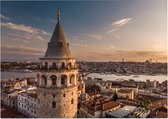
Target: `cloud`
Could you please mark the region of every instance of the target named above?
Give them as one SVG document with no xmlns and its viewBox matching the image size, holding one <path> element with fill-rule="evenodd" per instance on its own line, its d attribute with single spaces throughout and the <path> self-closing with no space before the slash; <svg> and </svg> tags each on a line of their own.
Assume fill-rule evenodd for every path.
<svg viewBox="0 0 168 119">
<path fill-rule="evenodd" d="M 121 19 L 116 21 L 112 23 L 112 25 L 117 26 L 122 26 L 128 23 L 132 18 L 124 18 L 126 19 Z"/>
<path fill-rule="evenodd" d="M 57 20 L 55 19 L 48 19 L 48 21 L 54 24 L 56 24 Z"/>
<path fill-rule="evenodd" d="M 31 18 L 37 21 L 41 21 L 41 19 L 37 17 L 31 16 L 30 15 Z"/>
<path fill-rule="evenodd" d="M 78 47 L 88 47 L 88 45 L 81 44 L 77 44 L 73 43 L 72 45 Z"/>
<path fill-rule="evenodd" d="M 38 41 L 36 40 L 43 41 L 48 41 L 45 39 L 49 39 L 48 38 L 50 34 L 51 33 L 49 33 L 45 31 L 40 29 L 34 28 L 30 26 L 23 25 L 11 23 L 1 23 L 2 28 L 3 29 L 1 30 L 6 29 L 10 30 L 5 34 L 2 34 L 2 40 L 8 39 L 9 40 L 19 40 L 24 42 L 27 43 L 34 40 Z"/>
<path fill-rule="evenodd" d="M 39 49 L 25 46 L 21 45 L 17 46 L 6 45 L 2 45 L 1 49 L 2 47 L 2 53 L 1 51 L 2 55 L 17 55 L 15 56 L 22 55 L 44 55 L 45 50 L 43 49 Z"/>
<path fill-rule="evenodd" d="M 24 32 L 38 34 L 38 33 L 42 33 L 44 35 L 48 35 L 50 34 L 42 30 L 36 28 L 30 27 L 32 26 L 28 26 L 21 24 L 15 24 L 10 22 L 8 23 L 1 23 L 2 28 L 8 28 L 6 29 L 16 30 Z"/>
<path fill-rule="evenodd" d="M 88 36 L 92 38 L 94 39 L 92 40 L 101 40 L 102 38 L 102 36 L 94 34 L 85 34 Z"/>
<path fill-rule="evenodd" d="M 113 51 L 109 52 L 111 53 L 95 52 L 90 52 L 80 53 L 75 56 L 78 57 L 79 60 L 94 61 L 119 61 L 123 58 L 127 61 L 141 61 L 143 62 L 147 60 L 148 59 L 152 58 L 153 60 L 157 60 L 161 62 L 166 62 L 167 60 L 167 56 L 166 52 L 160 51 L 126 51 L 120 50 L 117 50 Z"/>
<path fill-rule="evenodd" d="M 0 18 L 6 20 L 10 20 L 10 18 L 6 16 L 0 15 Z"/>
<path fill-rule="evenodd" d="M 110 33 L 115 31 L 119 29 L 115 28 L 113 29 L 111 29 L 106 32 L 106 33 Z"/>
<path fill-rule="evenodd" d="M 112 45 L 111 44 L 110 49 L 114 49 L 115 47 L 116 46 Z"/>
<path fill-rule="evenodd" d="M 19 25 L 11 23 L 1 23 L 1 25 L 2 27 L 14 30 L 17 30 L 30 33 L 33 33 L 34 31 L 37 32 L 37 29 L 35 29 L 29 26 L 21 25 L 23 24 Z"/>
<path fill-rule="evenodd" d="M 121 37 L 117 34 L 115 34 L 114 38 L 115 36 L 115 39 L 120 39 Z"/>
</svg>

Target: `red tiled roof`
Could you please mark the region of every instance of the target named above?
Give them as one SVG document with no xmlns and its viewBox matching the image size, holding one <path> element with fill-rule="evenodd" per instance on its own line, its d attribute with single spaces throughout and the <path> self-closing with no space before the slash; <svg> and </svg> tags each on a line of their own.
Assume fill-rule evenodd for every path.
<svg viewBox="0 0 168 119">
<path fill-rule="evenodd" d="M 157 113 L 156 116 L 158 118 L 167 118 L 167 116 L 168 118 L 167 113 L 161 111 Z"/>
<path fill-rule="evenodd" d="M 117 92 L 122 93 L 130 93 L 134 90 L 130 89 L 121 89 Z"/>
<path fill-rule="evenodd" d="M 109 92 L 108 91 L 107 96 L 112 96 L 113 94 L 113 92 Z"/>
<path fill-rule="evenodd" d="M 8 107 L 2 104 L 1 105 L 1 118 L 12 118 L 25 117 L 23 115 L 16 111 L 15 111 Z"/>
<path fill-rule="evenodd" d="M 37 94 L 33 93 L 32 93 L 28 94 L 28 95 L 33 98 L 37 98 Z"/>
<path fill-rule="evenodd" d="M 118 102 L 113 101 L 109 101 L 102 104 L 102 109 L 105 110 L 111 109 L 116 107 L 120 105 Z"/>
</svg>

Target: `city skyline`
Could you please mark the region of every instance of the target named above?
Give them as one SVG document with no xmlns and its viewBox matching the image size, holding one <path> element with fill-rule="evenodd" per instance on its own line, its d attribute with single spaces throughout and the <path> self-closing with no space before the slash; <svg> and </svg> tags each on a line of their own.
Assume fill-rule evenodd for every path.
<svg viewBox="0 0 168 119">
<path fill-rule="evenodd" d="M 141 1 L 136 0 L 134 1 L 131 0 L 127 1 L 105 1 L 107 2 L 100 1 L 98 2 L 94 1 L 90 2 L 86 1 L 78 2 L 70 2 L 66 1 L 62 2 L 58 1 L 58 2 L 53 1 L 47 2 L 2 2 L 1 14 L 1 18 L 2 40 L 1 44 L 2 52 L 1 50 L 2 61 L 30 60 L 37 61 L 39 57 L 43 57 L 47 46 L 47 42 L 49 42 L 57 20 L 57 10 L 59 5 L 61 12 L 61 20 L 67 41 L 70 43 L 70 47 L 73 54 L 78 60 L 95 61 L 119 61 L 123 58 L 128 61 L 144 61 L 151 58 L 160 62 L 166 62 L 167 55 L 166 48 L 166 1 L 164 0 L 159 1 L 155 0 Z"/>
</svg>

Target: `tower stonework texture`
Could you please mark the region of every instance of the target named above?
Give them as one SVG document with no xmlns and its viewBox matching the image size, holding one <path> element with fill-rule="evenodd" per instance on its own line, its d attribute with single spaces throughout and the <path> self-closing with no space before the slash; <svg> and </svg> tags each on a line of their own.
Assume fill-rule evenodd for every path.
<svg viewBox="0 0 168 119">
<path fill-rule="evenodd" d="M 76 61 L 76 59 L 72 57 L 70 50 L 69 45 L 66 40 L 64 34 L 61 24 L 60 17 L 60 12 L 58 9 L 58 14 L 57 19 L 58 21 L 50 41 L 48 44 L 48 47 L 44 57 L 40 59 L 40 71 L 37 75 L 37 93 L 39 101 L 37 113 L 38 117 L 43 118 L 53 118 L 51 117 L 60 118 L 70 118 L 77 117 L 77 103 L 78 99 L 77 95 L 78 87 L 77 89 L 78 79 L 78 71 Z"/>
</svg>

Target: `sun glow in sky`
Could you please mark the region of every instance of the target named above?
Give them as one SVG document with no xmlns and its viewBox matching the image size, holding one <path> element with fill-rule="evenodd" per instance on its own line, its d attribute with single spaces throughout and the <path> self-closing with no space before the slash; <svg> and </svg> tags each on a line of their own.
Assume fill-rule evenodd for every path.
<svg viewBox="0 0 168 119">
<path fill-rule="evenodd" d="M 151 58 L 155 61 L 166 62 L 167 55 L 166 36 L 166 0 L 112 0 L 110 1 L 72 1 L 74 2 L 66 1 L 47 1 L 35 1 L 10 2 L 1 1 L 1 57 L 2 61 L 30 60 L 37 61 L 39 57 L 43 57 L 57 21 L 57 10 L 59 5 L 61 12 L 61 20 L 64 32 L 67 40 L 70 44 L 71 53 L 79 60 L 94 61 L 119 61 L 123 58 L 127 61 L 144 61 Z"/>
</svg>

